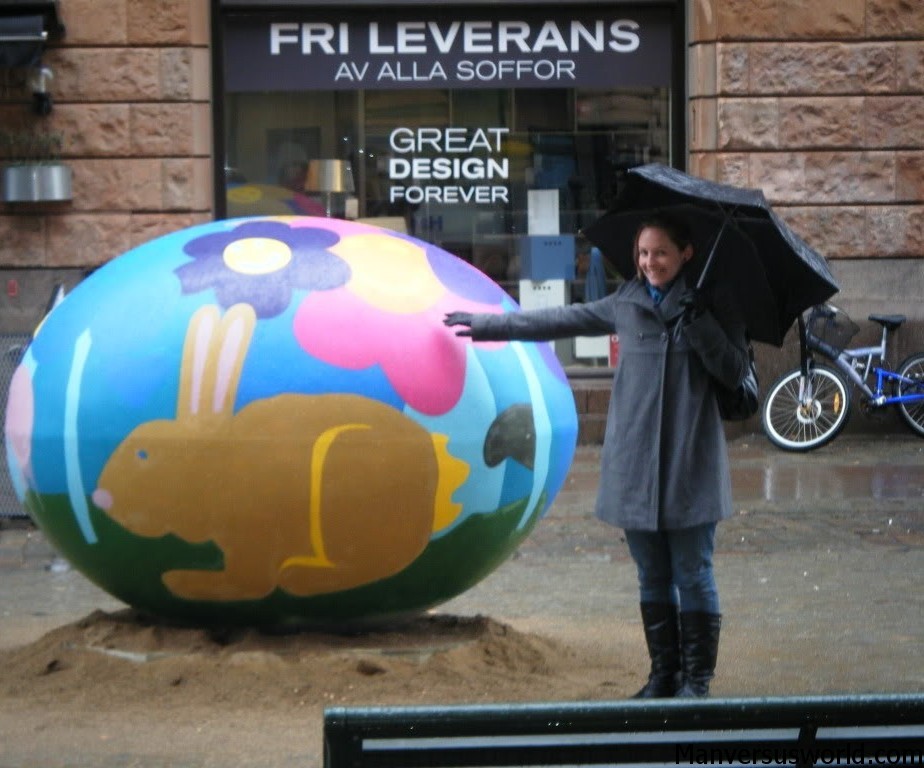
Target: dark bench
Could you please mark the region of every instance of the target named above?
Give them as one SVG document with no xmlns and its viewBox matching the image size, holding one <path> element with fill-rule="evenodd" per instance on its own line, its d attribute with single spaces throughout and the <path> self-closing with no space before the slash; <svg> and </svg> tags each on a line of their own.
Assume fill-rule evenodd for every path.
<svg viewBox="0 0 924 768">
<path fill-rule="evenodd" d="M 326 709 L 324 717 L 325 768 L 360 768 L 364 766 L 456 766 L 565 765 L 704 766 L 708 765 L 889 766 L 924 766 L 924 694 L 559 703 L 459 706 L 432 706 Z"/>
</svg>

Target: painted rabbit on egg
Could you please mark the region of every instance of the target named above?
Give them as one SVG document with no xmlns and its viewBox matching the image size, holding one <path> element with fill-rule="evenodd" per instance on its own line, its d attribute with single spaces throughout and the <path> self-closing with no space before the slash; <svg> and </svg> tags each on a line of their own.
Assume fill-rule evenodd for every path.
<svg viewBox="0 0 924 768">
<path fill-rule="evenodd" d="M 136 427 L 110 456 L 92 496 L 94 504 L 129 531 L 144 537 L 176 536 L 190 543 L 214 542 L 224 556 L 221 570 L 167 570 L 161 578 L 171 593 L 186 599 L 221 601 L 259 599 L 279 589 L 296 596 L 322 595 L 374 582 L 401 571 L 423 552 L 433 533 L 451 524 L 462 509 L 450 499 L 469 471 L 466 464 L 448 455 L 445 436 L 431 433 L 400 412 L 376 400 L 352 394 L 283 394 L 254 401 L 233 412 L 237 389 L 257 317 L 248 304 L 235 304 L 222 316 L 217 306 L 203 306 L 190 319 L 183 352 L 176 420 L 153 420 Z"/>
</svg>

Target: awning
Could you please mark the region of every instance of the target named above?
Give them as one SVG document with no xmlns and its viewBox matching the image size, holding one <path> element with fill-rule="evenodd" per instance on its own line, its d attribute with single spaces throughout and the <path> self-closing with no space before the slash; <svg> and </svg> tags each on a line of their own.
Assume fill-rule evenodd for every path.
<svg viewBox="0 0 924 768">
<path fill-rule="evenodd" d="M 65 32 L 58 15 L 57 0 L 0 0 L 0 68 L 37 67 L 40 63 L 45 44 L 51 38 L 59 37 Z"/>
</svg>

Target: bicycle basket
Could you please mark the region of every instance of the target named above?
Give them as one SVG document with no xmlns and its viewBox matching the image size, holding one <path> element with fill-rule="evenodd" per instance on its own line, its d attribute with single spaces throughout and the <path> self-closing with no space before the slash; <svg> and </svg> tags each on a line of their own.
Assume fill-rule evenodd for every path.
<svg viewBox="0 0 924 768">
<path fill-rule="evenodd" d="M 809 317 L 807 325 L 808 332 L 822 341 L 840 351 L 845 348 L 859 331 L 859 326 L 852 321 L 846 313 L 830 304 L 813 309 Z"/>
</svg>

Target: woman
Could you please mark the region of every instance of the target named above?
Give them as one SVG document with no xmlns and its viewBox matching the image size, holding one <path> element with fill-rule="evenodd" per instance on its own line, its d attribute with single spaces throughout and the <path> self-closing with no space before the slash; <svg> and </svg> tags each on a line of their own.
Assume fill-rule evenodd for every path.
<svg viewBox="0 0 924 768">
<path fill-rule="evenodd" d="M 643 223 L 636 234 L 634 253 L 637 277 L 622 284 L 615 292 L 595 302 L 502 315 L 449 313 L 445 324 L 464 327 L 456 334 L 472 336 L 473 340 L 544 340 L 590 334 L 619 334 L 620 347 L 605 431 L 596 514 L 601 519 L 625 530 L 628 547 L 638 570 L 641 613 L 651 664 L 648 681 L 635 697 L 705 697 L 716 666 L 721 616 L 712 563 L 716 523 L 732 514 L 731 483 L 724 432 L 715 397 L 715 381 L 735 389 L 745 377 L 749 361 L 745 328 L 732 296 L 715 288 L 706 293 L 693 289 L 686 266 L 694 254 L 688 231 L 682 221 L 660 214 Z"/>
</svg>

